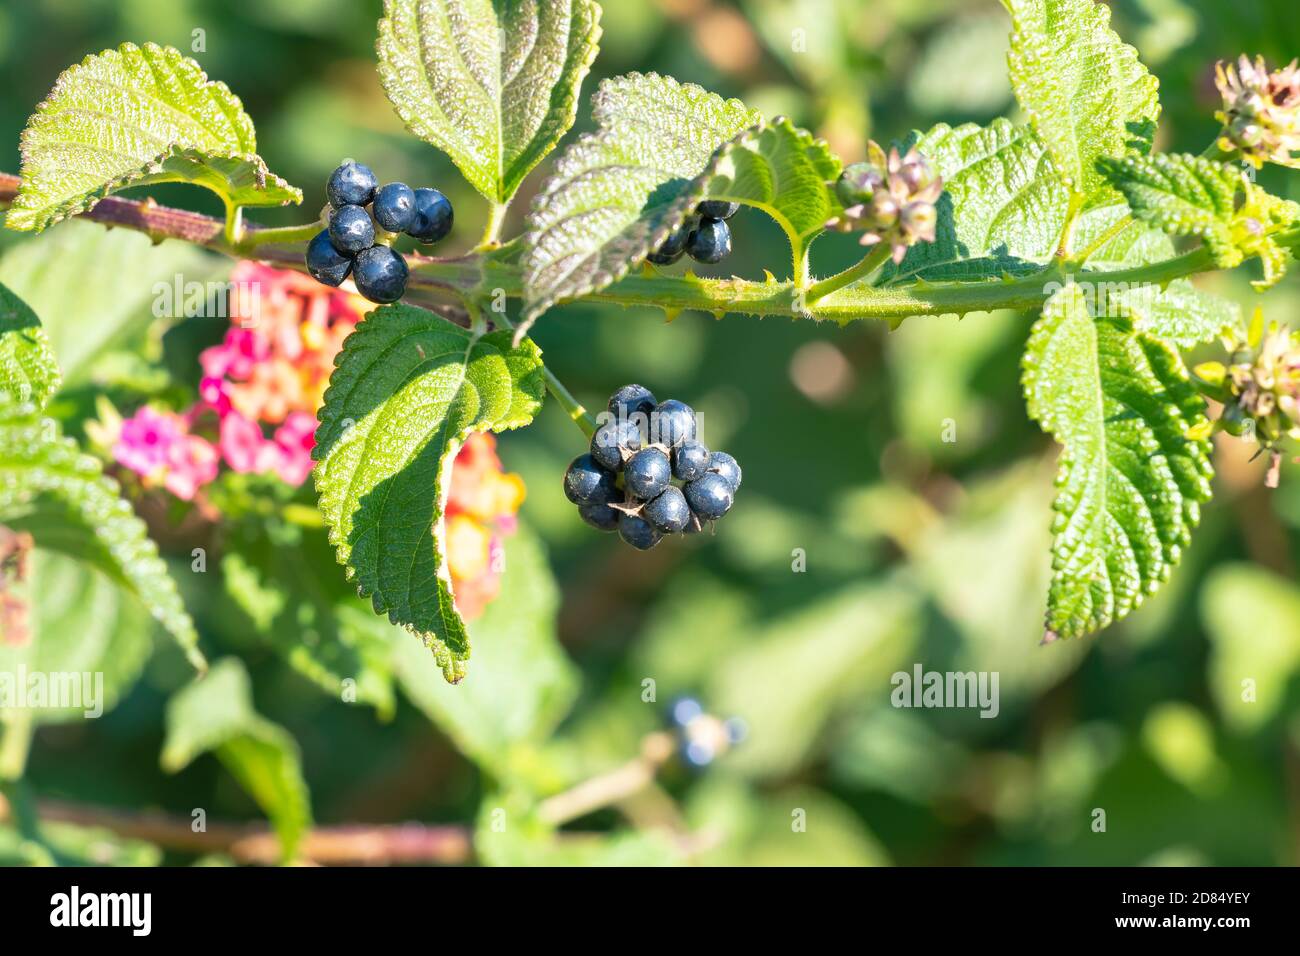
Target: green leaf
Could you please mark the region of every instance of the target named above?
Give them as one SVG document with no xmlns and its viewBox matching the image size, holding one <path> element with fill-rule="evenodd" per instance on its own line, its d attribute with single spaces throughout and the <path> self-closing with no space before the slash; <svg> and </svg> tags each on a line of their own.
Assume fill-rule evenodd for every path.
<svg viewBox="0 0 1300 956">
<path fill-rule="evenodd" d="M 1208 674 L 1210 690 L 1218 707 L 1230 724 L 1242 730 L 1256 730 L 1285 710 L 1289 687 L 1300 668 L 1300 589 L 1291 581 L 1252 564 L 1227 564 L 1214 568 L 1201 590 L 1201 614 L 1211 646 Z M 1247 698 L 1245 692 L 1248 686 L 1255 692 Z"/>
<path fill-rule="evenodd" d="M 1209 442 L 1187 438 L 1188 430 L 1204 421 L 1204 403 L 1191 385 L 1178 353 L 1158 340 L 1134 330 L 1126 320 L 1092 317 L 1084 291 L 1071 282 L 1052 296 L 1031 334 L 1024 358 L 1024 387 L 1030 415 L 1063 446 L 1054 511 L 1053 578 L 1048 595 L 1047 636 L 1081 637 L 1123 618 L 1169 577 L 1199 520 L 1199 505 L 1210 498 Z"/>
<path fill-rule="evenodd" d="M 30 530 L 39 546 L 93 562 L 138 597 L 181 646 L 194 668 L 202 670 L 207 665 L 197 645 L 197 634 L 164 563 L 143 524 L 119 493 L 117 483 L 103 475 L 99 460 L 81 453 L 73 440 L 63 437 L 56 421 L 41 418 L 31 406 L 0 406 L 0 521 L 16 530 Z"/>
<path fill-rule="evenodd" d="M 898 267 L 886 266 L 883 281 L 898 281 L 917 276 L 930 280 L 978 279 L 1035 271 L 1051 256 L 1064 224 L 1070 196 L 1043 142 L 1030 129 L 999 118 L 987 127 L 969 124 L 954 128 L 942 123 L 917 138 L 915 145 L 943 177 L 944 192 L 936 204 L 936 242 L 914 244 Z"/>
<path fill-rule="evenodd" d="M 292 860 L 298 844 L 312 823 L 309 793 L 302 772 L 297 744 L 286 730 L 258 715 L 254 709 L 248 675 L 239 659 L 225 657 L 206 674 L 174 695 L 167 705 L 166 734 L 161 758 L 162 768 L 174 774 L 203 753 L 212 751 L 269 818 L 281 842 L 284 860 Z"/>
<path fill-rule="evenodd" d="M 56 723 L 99 716 L 114 706 L 136 682 L 151 651 L 153 623 L 143 604 L 112 580 L 74 558 L 37 548 L 29 559 L 28 576 L 17 595 L 29 603 L 29 633 L 23 642 L 0 640 L 0 682 L 9 674 L 17 687 L 21 673 L 45 675 L 46 698 L 40 702 L 28 697 L 31 718 L 37 723 Z M 70 695 L 60 700 L 60 686 Z"/>
<path fill-rule="evenodd" d="M 228 553 L 222 558 L 221 569 L 226 596 L 247 616 L 249 629 L 277 651 L 298 672 L 335 699 L 370 704 L 383 718 L 391 717 L 395 707 L 390 661 L 392 654 L 391 644 L 357 622 L 360 618 L 374 620 L 387 630 L 392 628 L 355 604 L 335 605 L 321 591 L 314 569 L 304 562 L 303 548 L 282 548 L 268 542 L 259 548 Z"/>
<path fill-rule="evenodd" d="M 473 626 L 476 635 L 483 636 L 476 651 L 474 672 L 458 688 L 445 687 L 430 656 L 409 639 L 402 639 L 394 649 L 398 676 L 406 695 L 453 739 L 457 747 L 500 781 L 536 770 L 535 748 L 551 733 L 570 708 L 577 694 L 577 673 L 556 637 L 556 619 L 560 599 L 540 541 L 523 525 L 505 544 L 505 566 L 501 591 Z M 378 627 L 389 627 L 377 618 L 370 618 Z"/>
<path fill-rule="evenodd" d="M 60 385 L 60 373 L 47 337 L 35 313 L 5 285 L 0 284 L 0 391 L 14 403 L 31 403 L 42 409 Z"/>
<path fill-rule="evenodd" d="M 39 315 L 62 370 L 66 389 L 94 378 L 95 362 L 117 347 L 143 352 L 144 338 L 160 319 L 184 316 L 185 284 L 224 280 L 230 269 L 229 259 L 180 242 L 152 243 L 146 235 L 121 229 L 107 230 L 99 224 L 74 220 L 41 237 L 12 237 L 15 243 L 0 256 L 0 271 L 6 285 Z"/>
<path fill-rule="evenodd" d="M 1196 289 L 1189 279 L 1176 279 L 1165 288 L 1152 284 L 1127 288 L 1109 293 L 1109 300 L 1114 308 L 1110 314 L 1132 319 L 1134 329 L 1184 348 L 1214 340 L 1227 328 L 1240 326 L 1242 320 L 1240 305 L 1219 296 Z"/>
<path fill-rule="evenodd" d="M 1094 0 L 1003 0 L 1012 17 L 1011 49 L 1008 54 L 1011 81 L 1017 99 L 1050 152 L 1061 175 L 1076 197 L 1089 198 L 1106 188 L 1106 181 L 1095 168 L 1097 158 L 1150 151 L 1159 113 L 1158 82 L 1139 61 L 1136 50 L 1121 41 L 1109 25 L 1110 9 Z"/>
<path fill-rule="evenodd" d="M 1248 256 L 1260 257 L 1265 278 L 1252 284 L 1261 289 L 1272 285 L 1285 273 L 1288 257 L 1280 241 L 1286 241 L 1282 233 L 1300 219 L 1300 204 L 1276 197 L 1250 181 L 1235 167 L 1185 154 L 1157 154 L 1153 156 L 1099 161 L 1099 168 L 1126 197 L 1135 216 L 1173 235 L 1197 236 L 1210 249 L 1218 266 L 1231 269 Z"/>
<path fill-rule="evenodd" d="M 378 65 L 382 86 L 398 114 L 413 133 L 447 153 L 468 181 L 492 203 L 507 203 L 525 177 L 574 124 L 579 87 L 597 53 L 600 7 L 590 0 L 385 0 L 385 17 L 379 22 Z"/>
<path fill-rule="evenodd" d="M 37 230 L 93 207 L 100 197 L 127 186 L 163 182 L 192 182 L 214 190 L 230 205 L 281 205 L 302 200 L 301 192 L 270 173 L 257 153 L 253 125 L 236 96 L 222 83 L 209 81 L 198 64 L 171 47 L 125 45 L 90 56 L 64 72 L 28 122 L 21 139 L 21 187 L 5 223 L 14 230 Z"/>
<path fill-rule="evenodd" d="M 525 327 L 561 299 L 581 297 L 615 282 L 654 248 L 684 216 L 684 197 L 695 179 L 707 170 L 717 149 L 763 121 L 762 116 L 736 100 L 725 100 L 700 88 L 657 75 L 632 74 L 603 82 L 593 100 L 593 115 L 599 128 L 565 150 L 556 163 L 554 176 L 546 183 L 529 216 L 524 259 Z"/>
<path fill-rule="evenodd" d="M 1236 265 L 1242 258 L 1233 241 L 1232 230 L 1237 196 L 1246 183 L 1240 171 L 1225 164 L 1186 154 L 1157 154 L 1152 156 L 1132 156 L 1116 159 L 1104 157 L 1098 161 L 1098 169 L 1127 199 L 1135 217 L 1151 223 L 1169 234 L 1199 237 L 1214 253 L 1219 264 L 1228 267 Z"/>
<path fill-rule="evenodd" d="M 319 463 L 314 472 L 320 503 L 338 557 L 377 611 L 418 634 L 432 651 L 449 682 L 465 677 L 470 637 L 456 609 L 443 556 L 441 511 L 449 485 L 443 471 L 469 433 L 489 430 L 499 432 L 529 424 L 541 404 L 544 387 L 541 353 L 529 339 L 512 348 L 510 332 L 480 333 L 466 330 L 417 307 L 395 305 L 382 307 L 367 315 L 344 345 L 326 395 L 313 456 Z"/>
</svg>

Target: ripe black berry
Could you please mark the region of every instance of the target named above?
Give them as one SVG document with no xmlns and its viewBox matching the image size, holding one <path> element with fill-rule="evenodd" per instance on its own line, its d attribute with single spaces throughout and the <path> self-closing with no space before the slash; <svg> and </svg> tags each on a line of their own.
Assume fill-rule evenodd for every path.
<svg viewBox="0 0 1300 956">
<path fill-rule="evenodd" d="M 697 204 L 696 211 L 703 218 L 718 220 L 728 220 L 740 209 L 740 203 L 717 201 L 705 201 Z"/>
<path fill-rule="evenodd" d="M 693 439 L 688 439 L 673 451 L 673 471 L 674 477 L 685 482 L 693 481 L 706 473 L 710 463 L 710 452 L 703 444 Z"/>
<path fill-rule="evenodd" d="M 375 236 L 373 224 L 366 210 L 358 205 L 344 205 L 336 208 L 330 217 L 328 230 L 331 241 L 340 252 L 356 254 L 374 245 Z"/>
<path fill-rule="evenodd" d="M 651 416 L 650 427 L 650 444 L 659 443 L 674 449 L 685 441 L 696 438 L 697 426 L 694 412 L 689 406 L 675 399 L 670 399 L 658 405 Z"/>
<path fill-rule="evenodd" d="M 414 238 L 425 243 L 434 243 L 445 237 L 453 229 L 454 213 L 451 203 L 440 191 L 430 188 L 419 188 L 414 191 L 415 213 L 412 222 L 406 231 Z"/>
<path fill-rule="evenodd" d="M 622 514 L 607 504 L 581 504 L 578 508 L 578 512 L 583 521 L 600 531 L 614 531 L 618 529 Z"/>
<path fill-rule="evenodd" d="M 386 230 L 390 232 L 403 232 L 413 223 L 415 216 L 415 195 L 413 190 L 403 182 L 385 184 L 375 194 L 372 207 L 375 221 Z"/>
<path fill-rule="evenodd" d="M 330 286 L 338 286 L 346 279 L 353 266 L 352 257 L 338 251 L 331 242 L 328 230 L 322 230 L 309 242 L 306 252 L 306 264 L 309 274 L 318 281 Z"/>
<path fill-rule="evenodd" d="M 374 245 L 359 253 L 355 259 L 353 277 L 359 292 L 370 301 L 383 304 L 397 301 L 404 293 L 409 271 L 405 261 L 399 253 L 384 245 Z"/>
<path fill-rule="evenodd" d="M 733 493 L 740 489 L 742 477 L 741 469 L 735 458 L 724 452 L 712 452 L 707 470 L 717 474 L 724 478 L 732 488 Z"/>
<path fill-rule="evenodd" d="M 647 501 L 659 495 L 669 486 L 671 478 L 671 466 L 668 456 L 657 448 L 647 448 L 638 452 L 627 461 L 624 468 L 624 481 L 627 490 L 637 498 Z"/>
<path fill-rule="evenodd" d="M 668 236 L 655 251 L 648 255 L 647 259 L 651 262 L 658 265 L 669 265 L 680 259 L 686 250 L 686 244 L 689 237 L 694 228 L 694 223 L 689 220 Z"/>
<path fill-rule="evenodd" d="M 650 524 L 663 533 L 676 533 L 685 530 L 692 514 L 681 490 L 675 486 L 669 485 L 656 497 L 646 503 L 641 514 Z"/>
<path fill-rule="evenodd" d="M 619 471 L 623 469 L 625 453 L 629 454 L 640 450 L 642 446 L 642 433 L 636 422 L 622 418 L 616 418 L 597 429 L 593 436 L 590 451 L 592 457 L 604 467 L 613 471 Z"/>
<path fill-rule="evenodd" d="M 627 543 L 638 550 L 648 550 L 656 546 L 662 538 L 661 533 L 652 526 L 644 519 L 624 512 L 618 519 L 618 531 L 621 538 Z"/>
<path fill-rule="evenodd" d="M 607 504 L 620 496 L 615 484 L 616 478 L 614 473 L 604 468 L 589 454 L 584 454 L 573 460 L 566 471 L 564 479 L 564 489 L 566 497 L 574 504 Z"/>
<path fill-rule="evenodd" d="M 611 397 L 608 404 L 608 411 L 617 419 L 629 419 L 635 414 L 639 413 L 649 416 L 656 406 L 656 400 L 653 394 L 643 386 L 636 384 L 629 384 L 616 391 Z"/>
<path fill-rule="evenodd" d="M 685 252 L 698 262 L 710 264 L 719 262 L 731 253 L 731 239 L 729 227 L 724 220 L 702 219 L 697 227 L 688 237 Z"/>
<path fill-rule="evenodd" d="M 719 474 L 710 473 L 685 485 L 685 496 L 693 512 L 702 519 L 715 520 L 722 517 L 731 508 L 734 498 L 734 493 L 728 481 Z"/>
<path fill-rule="evenodd" d="M 378 184 L 376 176 L 367 166 L 348 160 L 335 169 L 329 178 L 327 185 L 327 194 L 330 204 L 336 208 L 348 205 L 363 206 L 371 202 Z"/>
</svg>

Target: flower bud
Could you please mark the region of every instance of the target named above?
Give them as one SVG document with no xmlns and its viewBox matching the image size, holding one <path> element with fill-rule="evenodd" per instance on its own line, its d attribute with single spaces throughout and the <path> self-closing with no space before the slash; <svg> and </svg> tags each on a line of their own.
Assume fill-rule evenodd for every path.
<svg viewBox="0 0 1300 956">
<path fill-rule="evenodd" d="M 1223 109 L 1215 115 L 1224 126 L 1219 145 L 1225 152 L 1240 151 L 1242 157 L 1259 168 L 1265 161 L 1300 169 L 1300 157 L 1291 155 L 1300 151 L 1300 72 L 1294 59 L 1287 67 L 1269 72 L 1263 58 L 1257 56 L 1253 62 L 1243 54 L 1235 65 L 1221 62 L 1216 65 L 1216 84 L 1223 98 Z"/>
<path fill-rule="evenodd" d="M 937 214 L 934 204 L 942 192 L 942 179 L 929 163 L 913 146 L 903 157 L 893 148 L 887 156 L 878 144 L 871 141 L 868 145 L 868 160 L 847 167 L 836 183 L 836 193 L 844 207 L 843 214 L 827 222 L 826 228 L 845 232 L 862 231 L 861 244 L 888 243 L 895 263 L 901 261 L 909 247 L 919 241 L 935 241 Z"/>
</svg>

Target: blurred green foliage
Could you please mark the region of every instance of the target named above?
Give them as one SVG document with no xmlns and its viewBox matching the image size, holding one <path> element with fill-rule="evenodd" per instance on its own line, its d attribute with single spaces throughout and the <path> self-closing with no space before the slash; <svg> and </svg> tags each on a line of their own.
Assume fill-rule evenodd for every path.
<svg viewBox="0 0 1300 956">
<path fill-rule="evenodd" d="M 360 708 L 321 694 L 292 655 L 349 592 L 342 569 L 309 564 L 326 610 L 257 605 L 256 565 L 227 564 L 188 574 L 188 541 L 169 543 L 210 660 L 236 654 L 247 666 L 264 736 L 295 738 L 316 822 L 465 821 L 518 805 L 624 763 L 662 722 L 665 701 L 687 692 L 750 726 L 746 743 L 700 775 L 668 767 L 660 796 L 622 807 L 637 833 L 608 810 L 574 823 L 575 830 L 618 829 L 614 840 L 550 843 L 547 828 L 479 832 L 478 853 L 485 862 L 676 862 L 682 848 L 660 834 L 660 823 L 706 835 L 694 858 L 720 864 L 1295 864 L 1300 862 L 1300 586 L 1300 470 L 1288 465 L 1275 493 L 1235 440 L 1219 446 L 1215 502 L 1173 582 L 1129 621 L 1090 641 L 1040 646 L 1054 448 L 1024 416 L 1017 363 L 1031 319 L 1010 313 L 837 329 L 784 321 L 686 315 L 574 305 L 550 313 L 535 331 L 551 369 L 590 406 L 629 380 L 701 410 L 705 439 L 745 463 L 742 501 L 714 537 L 671 540 L 644 556 L 582 526 L 561 494 L 559 475 L 584 442 L 557 408 L 500 442 L 502 459 L 529 484 L 504 593 L 476 630 L 475 669 L 465 687 L 444 687 L 412 638 L 379 668 Z M 853 161 L 869 135 L 886 141 L 938 122 L 985 121 L 1014 108 L 1004 70 L 1006 17 L 995 0 L 650 0 L 606 4 L 601 56 L 583 94 L 602 76 L 655 69 L 807 124 Z M 0 7 L 0 168 L 16 171 L 22 123 L 65 65 L 127 39 L 191 48 L 211 76 L 227 81 L 257 122 L 261 155 L 319 209 L 326 174 L 345 156 L 363 158 L 385 178 L 437 184 L 457 205 L 456 248 L 478 237 L 486 209 L 443 156 L 406 134 L 382 95 L 371 60 L 378 0 L 42 0 Z M 68 381 L 55 406 L 74 434 L 101 389 L 129 402 L 195 384 L 195 351 L 222 331 L 197 324 L 163 335 L 148 310 L 155 278 L 204 278 L 229 264 L 171 245 L 69 223 L 38 239 L 0 239 L 0 279 L 24 296 L 48 326 Z M 254 819 L 257 805 L 211 756 L 170 775 L 160 765 L 168 697 L 188 679 L 180 655 L 161 646 L 135 690 L 105 719 L 43 727 L 29 759 L 29 780 L 38 793 L 106 805 Z M 1300 52 L 1300 22 L 1289 0 L 1227 5 L 1174 0 L 1115 0 L 1115 23 L 1161 80 L 1161 149 L 1200 151 L 1215 133 L 1213 61 L 1249 51 L 1283 63 Z M 891 707 L 892 673 L 924 669 L 998 671 L 1000 713 Z M 726 268 L 753 278 L 786 255 L 780 231 L 753 212 L 735 219 L 736 251 Z M 153 848 L 53 828 L 48 852 L 95 862 L 152 860 Z M 1300 282 L 1293 274 L 1261 301 L 1242 278 L 1207 277 L 1205 286 L 1295 324 Z M 360 602 L 331 622 L 358 649 L 374 622 Z M 847 265 L 855 247 L 831 236 L 813 250 L 817 272 Z M 292 554 L 319 551 L 320 531 L 293 529 L 278 543 Z M 156 189 L 160 201 L 213 211 L 198 191 Z M 0 827 L 0 860 L 42 853 Z M 512 235 L 539 179 L 532 177 L 511 212 Z M 532 636 L 555 618 L 563 651 Z M 1269 185 L 1297 199 L 1297 182 L 1266 171 Z M 519 570 L 549 560 L 557 585 Z M 244 533 L 275 538 L 252 509 Z M 270 210 L 259 221 L 292 223 L 302 212 Z M 161 382 L 142 359 L 172 371 Z"/>
</svg>

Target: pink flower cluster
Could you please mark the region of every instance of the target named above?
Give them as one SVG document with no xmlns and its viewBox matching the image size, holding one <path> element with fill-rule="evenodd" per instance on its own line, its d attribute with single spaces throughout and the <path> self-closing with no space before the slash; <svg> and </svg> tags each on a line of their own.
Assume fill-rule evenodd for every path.
<svg viewBox="0 0 1300 956">
<path fill-rule="evenodd" d="M 303 275 L 241 261 L 230 278 L 239 295 L 231 295 L 231 325 L 220 344 L 205 350 L 199 358 L 202 369 L 198 402 L 183 415 L 144 407 L 123 422 L 112 451 L 118 463 L 141 475 L 150 486 L 162 486 L 181 499 L 192 500 L 199 490 L 217 477 L 220 463 L 238 473 L 273 474 L 291 485 L 301 485 L 311 472 L 316 416 L 337 352 L 367 307 L 357 295 L 324 286 Z"/>
</svg>

